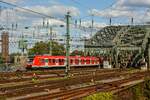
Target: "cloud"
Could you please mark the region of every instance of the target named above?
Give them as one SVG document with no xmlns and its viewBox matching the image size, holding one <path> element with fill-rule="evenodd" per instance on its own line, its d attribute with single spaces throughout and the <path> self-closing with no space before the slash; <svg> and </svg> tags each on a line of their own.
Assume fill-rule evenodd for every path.
<svg viewBox="0 0 150 100">
<path fill-rule="evenodd" d="M 93 27 L 96 28 L 102 28 L 109 25 L 105 24 L 107 23 L 102 23 L 94 22 L 94 23 Z M 91 21 L 84 21 L 83 23 L 82 21 L 82 26 L 87 27 L 87 28 L 92 26 L 91 23 Z"/>
<path fill-rule="evenodd" d="M 6 23 L 9 18 L 9 23 L 14 22 L 25 22 L 30 21 L 30 23 L 28 24 L 35 25 L 39 25 L 39 26 L 43 24 L 43 18 L 40 17 L 44 17 L 38 14 L 34 14 L 30 12 L 28 12 L 22 9 L 16 8 L 12 9 L 2 9 L 0 16 L 0 19 L 4 22 L 2 23 Z M 64 18 L 68 11 L 70 11 L 72 17 L 73 16 L 78 16 L 80 13 L 79 9 L 75 7 L 71 6 L 67 6 L 58 4 L 57 5 L 53 5 L 49 7 L 45 6 L 39 6 L 41 5 L 26 7 L 24 7 L 40 13 L 54 17 L 52 16 L 55 16 L 56 18 L 60 18 L 60 16 Z M 47 23 L 46 21 L 48 20 L 50 26 L 51 25 L 55 25 L 59 26 L 60 25 L 64 25 L 65 27 L 65 25 L 64 21 L 56 20 L 58 19 L 45 19 L 45 24 Z M 16 2 L 20 0 L 18 0 L 6 0 L 9 2 Z M 39 16 L 36 16 L 37 15 Z"/>
<path fill-rule="evenodd" d="M 56 0 L 49 0 L 49 3 L 52 5 L 57 5 L 62 4 Z"/>
<path fill-rule="evenodd" d="M 123 10 L 113 9 L 108 9 L 101 11 L 100 11 L 96 9 L 92 9 L 89 13 L 95 16 L 108 17 L 106 18 L 117 17 L 123 17 L 121 16 L 125 17 L 123 16 L 129 17 L 134 16 L 135 12 L 127 10 Z"/>
<path fill-rule="evenodd" d="M 14 9 L 6 8 L 7 9 L 2 9 L 0 13 L 0 18 L 1 22 L 7 22 L 5 21 L 12 22 L 14 22 L 24 20 L 27 18 L 24 16 L 19 15 L 19 13 L 14 12 L 16 11 L 15 7 Z M 8 21 L 8 20 L 9 20 L 10 21 Z"/>
<path fill-rule="evenodd" d="M 146 9 L 148 9 L 150 5 L 150 0 L 142 1 L 144 0 L 118 0 L 116 3 L 109 8 L 103 10 L 93 9 L 90 11 L 88 11 L 90 15 L 98 16 L 107 18 L 114 17 L 121 17 L 132 18 L 130 17 L 136 18 L 137 21 L 142 18 L 142 17 L 146 11 Z M 150 16 L 147 16 L 143 18 L 147 19 L 145 18 L 149 17 L 150 17 Z"/>
<path fill-rule="evenodd" d="M 136 7 L 149 7 L 150 5 L 150 0 L 119 0 L 122 6 Z"/>
<path fill-rule="evenodd" d="M 80 15 L 80 12 L 78 8 L 71 6 L 57 5 L 53 5 L 49 7 L 48 7 L 37 5 L 38 6 L 27 7 L 25 7 L 33 10 L 41 13 L 42 13 L 52 16 L 62 16 L 66 15 L 68 11 L 70 12 L 72 16 L 76 16 Z"/>
<path fill-rule="evenodd" d="M 23 0 L 3 0 L 1 1 L 12 3 L 19 3 L 25 1 Z"/>
</svg>

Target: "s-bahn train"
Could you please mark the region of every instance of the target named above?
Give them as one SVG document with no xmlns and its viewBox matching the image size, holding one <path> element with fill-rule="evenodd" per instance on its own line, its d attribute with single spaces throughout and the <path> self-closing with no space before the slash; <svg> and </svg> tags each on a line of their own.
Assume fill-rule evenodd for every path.
<svg viewBox="0 0 150 100">
<path fill-rule="evenodd" d="M 57 56 L 41 55 L 36 55 L 33 59 L 33 61 L 27 64 L 26 68 L 28 69 L 35 68 L 45 68 L 60 67 L 65 67 L 66 63 L 66 56 Z M 96 66 L 100 65 L 100 58 L 95 57 L 91 57 L 75 56 L 70 56 L 69 58 L 70 66 L 76 67 L 81 66 Z"/>
</svg>

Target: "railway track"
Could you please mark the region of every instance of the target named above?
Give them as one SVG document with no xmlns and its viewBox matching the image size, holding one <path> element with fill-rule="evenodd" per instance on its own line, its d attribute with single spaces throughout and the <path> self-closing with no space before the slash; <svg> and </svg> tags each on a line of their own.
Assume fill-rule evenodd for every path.
<svg viewBox="0 0 150 100">
<path fill-rule="evenodd" d="M 81 99 L 81 98 L 94 93 L 101 92 L 107 92 L 109 91 L 116 92 L 116 91 L 121 89 L 125 87 L 126 86 L 128 86 L 134 84 L 135 80 L 137 83 L 137 81 L 139 82 L 144 81 L 144 76 L 145 78 L 146 74 L 144 74 L 137 76 L 139 74 L 136 74 L 132 76 L 121 80 L 111 82 L 102 84 L 98 84 L 90 86 L 74 89 L 70 90 L 66 90 L 61 92 L 51 94 L 51 93 L 44 95 L 32 97 L 21 99 L 22 100 L 27 100 L 25 99 L 32 100 L 54 100 L 52 99 L 59 100 L 72 100 L 72 99 L 74 100 Z"/>
<path fill-rule="evenodd" d="M 0 84 L 2 84 L 12 82 L 16 82 L 29 81 L 33 79 L 33 78 L 40 79 L 55 78 L 60 78 L 65 77 L 65 70 L 49 70 L 47 71 L 34 71 L 20 72 L 22 71 L 14 72 L 1 72 L 0 75 Z M 101 73 L 110 72 L 114 72 L 118 70 L 119 72 L 119 69 L 106 69 L 108 70 L 102 69 L 95 69 L 89 70 L 91 69 L 82 70 L 76 69 L 78 70 L 70 70 L 69 74 L 72 76 L 80 76 L 87 75 L 95 73 Z"/>
<path fill-rule="evenodd" d="M 5 97 L 11 100 L 13 99 L 11 98 L 18 99 L 16 98 L 21 99 L 26 98 L 26 100 L 31 98 L 34 97 L 36 98 L 36 96 L 42 95 L 42 97 L 48 93 L 49 95 L 49 93 L 53 95 L 53 94 L 57 94 L 66 91 L 73 91 L 77 89 L 78 88 L 85 88 L 91 86 L 91 84 L 100 84 L 106 82 L 107 78 L 108 79 L 110 80 L 108 81 L 107 82 L 109 82 L 114 79 L 115 78 L 119 78 L 119 80 L 123 78 L 121 77 L 128 77 L 132 75 L 137 75 L 137 73 L 129 73 L 128 71 L 108 70 L 108 72 L 103 70 L 99 71 L 96 70 L 95 73 L 93 70 L 92 72 L 94 73 L 90 74 L 83 75 L 83 72 L 82 75 L 74 76 L 69 78 L 65 78 L 57 80 L 51 80 L 47 79 L 39 80 L 33 81 L 35 82 L 29 81 L 21 83 L 17 82 L 15 83 L 1 84 L 0 87 L 0 97 Z M 138 75 L 140 74 L 144 74 L 146 72 L 139 72 Z M 71 95 L 72 94 L 73 96 L 73 93 L 69 94 Z M 91 72 L 92 71 L 88 72 L 91 73 Z M 86 91 L 85 94 L 87 94 Z M 68 92 L 64 92 L 66 93 Z M 79 94 L 81 94 L 80 92 Z M 77 93 L 78 95 L 78 92 Z"/>
</svg>

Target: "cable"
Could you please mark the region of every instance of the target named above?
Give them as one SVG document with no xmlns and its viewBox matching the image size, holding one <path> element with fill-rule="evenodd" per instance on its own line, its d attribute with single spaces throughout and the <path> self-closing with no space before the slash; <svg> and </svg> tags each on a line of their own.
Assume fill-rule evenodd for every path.
<svg viewBox="0 0 150 100">
<path fill-rule="evenodd" d="M 24 10 L 27 11 L 37 14 L 44 17 L 54 18 L 54 17 L 41 13 L 34 11 L 30 9 L 24 8 L 14 4 L 3 1 L 0 0 L 1 3 L 3 3 L 16 7 Z"/>
<path fill-rule="evenodd" d="M 82 7 L 86 7 L 84 8 L 92 9 L 90 8 L 86 5 L 84 5 L 79 2 L 75 0 L 70 0 L 77 4 L 81 6 Z"/>
<path fill-rule="evenodd" d="M 140 22 L 142 23 L 144 18 L 146 18 L 144 17 L 148 15 L 147 14 L 150 10 L 149 8 L 148 8 L 143 15 L 143 17 L 141 17 Z M 145 22 L 144 21 L 144 23 L 145 23 Z"/>
<path fill-rule="evenodd" d="M 59 19 L 55 17 L 50 16 L 45 14 L 34 11 L 30 9 L 24 8 L 14 4 L 3 1 L 0 0 L 0 2 L 5 4 L 9 5 L 22 9 L 26 11 L 31 12 L 35 14 L 39 15 L 43 17 L 47 17 L 53 19 L 54 19 L 65 22 L 65 20 L 63 19 Z M 76 24 L 73 23 L 69 23 L 74 25 Z M 84 16 L 87 17 L 89 16 Z"/>
<path fill-rule="evenodd" d="M 61 21 L 65 22 L 65 20 L 63 19 L 58 18 L 47 15 L 43 13 L 38 12 L 27 8 L 21 7 L 17 5 L 10 3 L 0 0 L 0 2 L 8 5 L 13 6 L 17 8 L 19 8 L 26 11 L 30 12 L 34 14 L 36 14 L 40 16 L 49 18 Z"/>
</svg>

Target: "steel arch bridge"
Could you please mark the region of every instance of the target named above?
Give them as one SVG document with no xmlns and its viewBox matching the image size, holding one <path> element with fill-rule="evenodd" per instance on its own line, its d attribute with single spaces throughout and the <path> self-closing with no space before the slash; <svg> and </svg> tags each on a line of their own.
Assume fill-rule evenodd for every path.
<svg viewBox="0 0 150 100">
<path fill-rule="evenodd" d="M 137 25 L 133 26 L 109 26 L 105 27 L 96 33 L 93 37 L 86 41 L 85 42 L 85 55 L 104 55 L 104 54 L 110 57 L 117 67 L 125 66 L 126 67 L 132 66 L 136 66 L 137 62 L 139 62 L 142 58 L 146 59 L 148 58 L 146 54 L 147 52 L 147 47 L 148 39 L 150 36 L 150 26 L 148 25 Z"/>
</svg>

